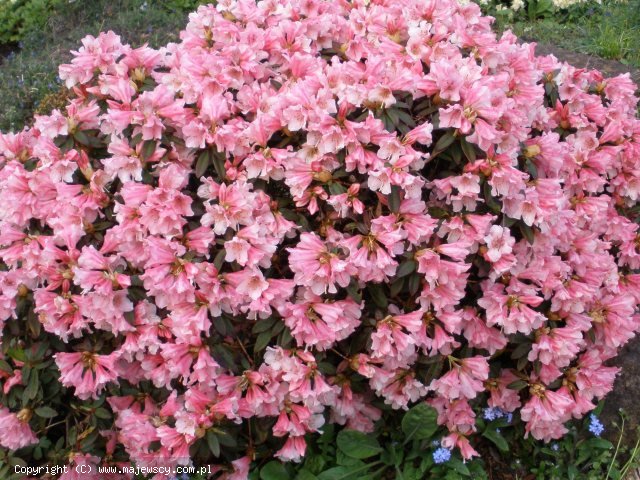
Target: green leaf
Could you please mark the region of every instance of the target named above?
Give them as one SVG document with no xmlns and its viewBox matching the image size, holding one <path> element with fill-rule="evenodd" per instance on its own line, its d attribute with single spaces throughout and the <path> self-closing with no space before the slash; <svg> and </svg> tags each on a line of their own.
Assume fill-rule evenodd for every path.
<svg viewBox="0 0 640 480">
<path fill-rule="evenodd" d="M 4 360 L 1 360 L 0 358 L 0 370 L 1 370 L 11 375 L 13 374 L 13 370 L 9 364 Z"/>
<path fill-rule="evenodd" d="M 416 270 L 417 264 L 417 262 L 413 260 L 407 260 L 400 265 L 396 273 L 396 277 L 401 278 L 402 278 L 412 273 Z"/>
<path fill-rule="evenodd" d="M 342 430 L 337 436 L 337 446 L 347 456 L 358 459 L 363 459 L 371 457 L 381 452 L 382 450 L 377 440 L 371 436 L 355 430 Z"/>
<path fill-rule="evenodd" d="M 517 346 L 512 352 L 510 357 L 515 360 L 523 357 L 527 355 L 531 349 L 531 344 L 527 342 L 526 343 L 522 343 Z"/>
<path fill-rule="evenodd" d="M 488 207 L 493 211 L 497 213 L 501 213 L 501 205 L 497 201 L 491 194 L 491 186 L 486 180 L 484 184 L 483 190 L 485 201 Z"/>
<path fill-rule="evenodd" d="M 420 288 L 421 280 L 421 275 L 417 273 L 413 273 L 409 278 L 408 285 L 410 295 L 414 295 L 418 290 Z"/>
<path fill-rule="evenodd" d="M 218 177 L 222 180 L 226 177 L 225 164 L 225 156 L 221 153 L 214 150 L 212 154 L 214 167 Z"/>
<path fill-rule="evenodd" d="M 364 480 L 371 477 L 362 473 L 370 468 L 368 464 L 363 466 L 348 466 L 350 467 L 340 466 L 332 468 L 323 472 L 317 476 L 318 480 Z"/>
<path fill-rule="evenodd" d="M 507 388 L 513 390 L 518 391 L 528 386 L 527 382 L 523 380 L 517 380 L 507 385 Z"/>
<path fill-rule="evenodd" d="M 390 296 L 392 297 L 396 297 L 402 290 L 404 286 L 405 281 L 404 278 L 398 278 L 397 280 L 393 282 L 390 286 Z"/>
<path fill-rule="evenodd" d="M 143 143 L 143 145 L 141 151 L 141 158 L 146 161 L 147 160 L 152 156 L 156 149 L 156 141 L 154 140 L 148 140 Z"/>
<path fill-rule="evenodd" d="M 446 210 L 442 208 L 438 207 L 429 207 L 428 212 L 431 217 L 438 219 L 446 218 L 446 217 L 450 216 L 450 213 Z"/>
<path fill-rule="evenodd" d="M 482 436 L 483 436 L 493 442 L 501 451 L 505 452 L 509 450 L 509 447 L 507 442 L 503 436 L 500 433 L 493 429 L 488 429 L 483 432 Z"/>
<path fill-rule="evenodd" d="M 253 349 L 254 353 L 262 351 L 269 343 L 272 337 L 271 331 L 261 332 L 257 337 Z"/>
<path fill-rule="evenodd" d="M 94 415 L 98 418 L 102 419 L 109 420 L 111 419 L 111 415 L 109 411 L 105 408 L 100 407 L 102 408 L 98 408 L 94 411 Z"/>
<path fill-rule="evenodd" d="M 217 434 L 220 445 L 228 447 L 233 448 L 237 446 L 237 442 L 235 438 L 226 431 L 218 429 L 213 433 Z"/>
<path fill-rule="evenodd" d="M 537 179 L 538 177 L 538 173 L 536 165 L 535 165 L 531 159 L 527 159 L 526 162 L 526 167 L 529 174 L 532 179 Z"/>
<path fill-rule="evenodd" d="M 35 398 L 38 392 L 39 387 L 38 378 L 38 371 L 32 371 L 30 375 L 29 382 L 23 393 L 23 401 L 27 401 Z"/>
<path fill-rule="evenodd" d="M 471 473 L 468 468 L 462 461 L 457 458 L 453 458 L 449 461 L 448 465 L 454 469 L 457 472 L 462 475 L 467 476 L 471 476 Z"/>
<path fill-rule="evenodd" d="M 211 431 L 207 431 L 206 438 L 208 446 L 211 452 L 215 457 L 219 457 L 220 455 L 220 443 L 215 433 Z"/>
<path fill-rule="evenodd" d="M 328 185 L 329 190 L 332 195 L 339 195 L 344 193 L 347 191 L 344 186 L 339 183 L 335 182 L 330 182 Z"/>
<path fill-rule="evenodd" d="M 451 131 L 446 132 L 443 136 L 439 138 L 434 148 L 434 154 L 440 153 L 445 150 L 454 142 L 455 138 L 454 130 L 449 130 Z"/>
<path fill-rule="evenodd" d="M 462 150 L 465 156 L 469 162 L 474 162 L 476 159 L 476 154 L 475 149 L 472 144 L 467 141 L 465 137 L 461 137 L 460 142 Z"/>
<path fill-rule="evenodd" d="M 257 321 L 252 328 L 252 333 L 257 334 L 270 330 L 276 322 L 276 318 L 272 317 L 268 317 L 268 318 Z"/>
<path fill-rule="evenodd" d="M 290 479 L 290 476 L 283 464 L 277 461 L 271 461 L 262 468 L 260 472 L 260 480 L 286 480 Z"/>
<path fill-rule="evenodd" d="M 369 284 L 367 288 L 375 304 L 380 308 L 387 309 L 388 303 L 386 296 L 382 287 L 380 284 Z"/>
<path fill-rule="evenodd" d="M 91 140 L 87 133 L 83 131 L 76 131 L 73 135 L 74 139 L 78 142 L 86 146 L 91 146 Z"/>
<path fill-rule="evenodd" d="M 533 229 L 529 226 L 523 223 L 519 223 L 519 228 L 524 237 L 531 244 L 533 244 L 535 240 L 535 237 Z"/>
<path fill-rule="evenodd" d="M 298 473 L 296 477 L 295 476 L 295 480 L 316 480 L 319 478 L 318 477 L 305 468 L 302 468 Z"/>
<path fill-rule="evenodd" d="M 431 438 L 438 429 L 437 418 L 437 411 L 425 403 L 420 403 L 408 411 L 404 416 L 401 423 L 401 428 L 405 435 L 407 440 L 411 439 L 416 440 L 423 440 Z"/>
<path fill-rule="evenodd" d="M 35 414 L 40 417 L 45 418 L 53 418 L 57 416 L 58 412 L 52 408 L 47 406 L 43 406 L 35 409 Z"/>
<path fill-rule="evenodd" d="M 388 202 L 390 210 L 394 213 L 398 213 L 400 208 L 401 201 L 400 197 L 400 193 L 401 189 L 396 185 L 391 185 L 391 194 L 389 195 Z"/>
<path fill-rule="evenodd" d="M 203 176 L 211 161 L 211 157 L 210 150 L 204 150 L 198 157 L 195 168 L 195 175 L 198 179 Z"/>
<path fill-rule="evenodd" d="M 27 361 L 26 355 L 25 351 L 21 349 L 11 348 L 7 351 L 7 355 L 16 360 L 23 362 Z"/>
<path fill-rule="evenodd" d="M 362 295 L 358 287 L 358 284 L 356 280 L 352 280 L 350 284 L 347 286 L 346 290 L 349 295 L 356 303 L 360 303 L 362 300 Z"/>
<path fill-rule="evenodd" d="M 605 439 L 601 438 L 594 437 L 589 439 L 585 441 L 581 448 L 586 448 L 590 450 L 593 449 L 600 449 L 609 450 L 613 448 L 613 444 L 609 441 Z"/>
</svg>

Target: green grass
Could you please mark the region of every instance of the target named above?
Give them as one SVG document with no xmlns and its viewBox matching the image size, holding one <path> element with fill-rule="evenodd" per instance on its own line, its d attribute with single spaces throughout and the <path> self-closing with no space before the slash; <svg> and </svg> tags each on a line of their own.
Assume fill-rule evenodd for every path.
<svg viewBox="0 0 640 480">
<path fill-rule="evenodd" d="M 54 8 L 46 22 L 33 22 L 45 26 L 26 33 L 17 52 L 0 61 L 0 131 L 19 130 L 30 121 L 34 112 L 47 112 L 64 102 L 63 96 L 55 94 L 61 90 L 57 77 L 58 65 L 71 59 L 70 50 L 78 48 L 81 39 L 88 34 L 96 35 L 101 31 L 112 30 L 121 35 L 123 41 L 136 46 L 146 43 L 155 48 L 178 39 L 178 32 L 185 26 L 187 13 L 208 0 L 66 0 Z M 566 13 L 533 21 L 499 19 L 496 26 L 500 31 L 510 27 L 515 34 L 526 39 L 557 45 L 566 49 L 618 60 L 632 67 L 640 68 L 640 0 L 604 0 L 600 6 L 592 0 L 586 4 L 574 6 Z"/>
<path fill-rule="evenodd" d="M 112 30 L 121 36 L 123 41 L 137 47 L 145 43 L 153 47 L 159 47 L 171 41 L 176 41 L 187 20 L 187 13 L 206 1 L 190 0 L 74 0 L 57 9 L 47 20 L 44 28 L 27 33 L 20 44 L 20 49 L 0 61 L 0 131 L 18 131 L 29 122 L 35 111 L 46 111 L 57 104 L 55 93 L 60 91 L 60 85 L 57 77 L 58 65 L 67 62 L 72 58 L 69 51 L 80 47 L 80 40 L 88 34 L 96 35 L 101 31 Z"/>
<path fill-rule="evenodd" d="M 608 59 L 617 60 L 630 66 L 640 68 L 640 0 L 605 0 L 599 5 L 593 1 L 572 7 L 568 12 L 533 21 L 498 19 L 497 25 L 500 30 L 511 28 L 516 35 L 531 40 L 558 45 L 566 49 L 599 56 Z"/>
</svg>

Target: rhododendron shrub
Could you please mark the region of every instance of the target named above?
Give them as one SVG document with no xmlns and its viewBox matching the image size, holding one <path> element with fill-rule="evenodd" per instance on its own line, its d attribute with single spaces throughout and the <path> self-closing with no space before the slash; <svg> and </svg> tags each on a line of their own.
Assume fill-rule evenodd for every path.
<svg viewBox="0 0 640 480">
<path fill-rule="evenodd" d="M 112 32 L 86 37 L 71 63 L 60 67 L 60 75 L 74 94 L 66 110 L 35 118 L 33 127 L 0 136 L 0 319 L 2 323 L 0 445 L 11 450 L 31 446 L 38 460 L 54 442 L 71 463 L 128 462 L 149 466 L 186 464 L 210 449 L 224 478 L 244 478 L 252 460 L 269 457 L 298 461 L 305 455 L 306 437 L 331 423 L 368 433 L 385 412 L 428 403 L 446 433 L 441 444 L 469 458 L 477 455 L 476 413 L 479 408 L 497 408 L 525 426 L 524 434 L 546 441 L 562 437 L 568 420 L 585 416 L 611 389 L 618 369 L 606 364 L 640 327 L 639 235 L 633 218 L 640 189 L 640 130 L 633 85 L 628 76 L 606 79 L 596 71 L 578 70 L 551 57 L 535 57 L 533 45 L 519 44 L 509 32 L 497 38 L 475 4 L 461 5 L 454 1 L 226 1 L 193 12 L 179 42 L 158 50 L 128 47 Z"/>
</svg>

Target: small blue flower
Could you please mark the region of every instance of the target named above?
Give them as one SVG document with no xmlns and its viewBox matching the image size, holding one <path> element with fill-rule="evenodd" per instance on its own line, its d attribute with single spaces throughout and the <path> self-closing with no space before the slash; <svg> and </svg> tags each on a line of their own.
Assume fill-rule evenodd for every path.
<svg viewBox="0 0 640 480">
<path fill-rule="evenodd" d="M 432 446 L 439 446 L 441 442 L 438 440 L 434 440 L 431 442 Z"/>
<path fill-rule="evenodd" d="M 551 445 L 551 449 L 556 452 L 559 451 L 559 444 L 555 443 Z"/>
<path fill-rule="evenodd" d="M 512 414 L 508 414 L 498 407 L 490 407 L 483 410 L 483 418 L 488 421 L 492 421 L 504 417 Z"/>
<path fill-rule="evenodd" d="M 604 430 L 604 426 L 600 421 L 595 414 L 591 414 L 590 417 L 590 423 L 588 429 L 588 430 L 596 436 L 600 436 Z"/>
<path fill-rule="evenodd" d="M 509 423 L 511 423 L 513 419 L 513 413 L 510 412 L 506 414 L 506 421 Z"/>
<path fill-rule="evenodd" d="M 433 452 L 433 459 L 436 464 L 440 464 L 445 463 L 450 460 L 451 456 L 451 452 L 448 448 L 441 447 L 439 448 Z"/>
</svg>

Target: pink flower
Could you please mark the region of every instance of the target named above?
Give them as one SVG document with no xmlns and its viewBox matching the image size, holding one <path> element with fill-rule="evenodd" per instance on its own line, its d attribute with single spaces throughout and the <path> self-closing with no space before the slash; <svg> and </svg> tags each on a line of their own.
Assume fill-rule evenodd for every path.
<svg viewBox="0 0 640 480">
<path fill-rule="evenodd" d="M 289 265 L 295 275 L 294 279 L 297 284 L 308 286 L 317 296 L 326 292 L 333 293 L 337 292 L 336 286 L 345 287 L 349 284 L 351 275 L 356 272 L 339 252 L 334 252 L 314 234 L 303 233 L 300 237 L 300 241 L 295 248 L 288 248 L 289 253 Z"/>
<path fill-rule="evenodd" d="M 61 383 L 67 387 L 74 387 L 76 396 L 81 399 L 85 400 L 91 397 L 96 398 L 105 387 L 107 383 L 112 382 L 117 380 L 117 375 L 114 363 L 118 357 L 114 354 L 106 355 L 99 355 L 86 351 L 85 352 L 69 353 L 65 353 L 61 352 L 54 355 L 55 360 L 61 374 L 60 379 Z"/>
<path fill-rule="evenodd" d="M 497 262 L 504 256 L 511 254 L 515 241 L 509 234 L 509 232 L 502 227 L 494 225 L 490 229 L 489 234 L 484 238 L 487 247 L 486 258 L 493 263 Z"/>
<path fill-rule="evenodd" d="M 282 448 L 273 455 L 283 461 L 289 461 L 300 462 L 306 451 L 306 442 L 303 436 L 290 436 L 285 443 Z"/>
<path fill-rule="evenodd" d="M 16 450 L 33 444 L 38 443 L 38 439 L 34 434 L 29 425 L 29 421 L 34 413 L 26 407 L 16 414 L 12 413 L 4 407 L 0 406 L 0 445 L 10 450 Z"/>
<path fill-rule="evenodd" d="M 478 393 L 484 390 L 483 382 L 488 379 L 489 367 L 486 358 L 477 356 L 458 360 L 451 358 L 452 368 L 448 373 L 436 380 L 432 381 L 430 387 L 439 394 L 445 397 L 453 400 L 462 397 L 472 399 L 476 397 Z"/>
</svg>

